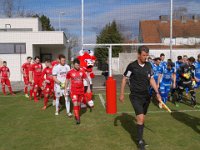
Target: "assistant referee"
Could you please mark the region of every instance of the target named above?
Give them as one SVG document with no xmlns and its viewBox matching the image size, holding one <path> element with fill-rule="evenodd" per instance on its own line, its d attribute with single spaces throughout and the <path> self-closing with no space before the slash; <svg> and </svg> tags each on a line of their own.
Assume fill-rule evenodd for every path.
<svg viewBox="0 0 200 150">
<path fill-rule="evenodd" d="M 153 77 L 153 71 L 150 63 L 146 61 L 147 58 L 149 54 L 149 48 L 145 46 L 140 46 L 138 49 L 138 56 L 137 60 L 129 64 L 126 69 L 124 73 L 121 85 L 120 101 L 124 103 L 124 91 L 127 79 L 129 80 L 129 84 L 130 90 L 131 92 L 129 97 L 133 107 L 136 115 L 137 127 L 137 136 L 138 146 L 139 150 L 145 150 L 145 142 L 143 139 L 144 120 L 150 103 L 150 97 L 149 90 L 151 85 L 156 92 L 157 98 L 159 101 L 161 98 L 155 81 Z"/>
</svg>

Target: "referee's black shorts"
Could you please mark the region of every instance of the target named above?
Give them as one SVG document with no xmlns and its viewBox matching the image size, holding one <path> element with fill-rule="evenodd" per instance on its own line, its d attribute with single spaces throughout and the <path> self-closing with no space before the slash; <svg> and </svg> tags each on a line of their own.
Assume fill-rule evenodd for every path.
<svg viewBox="0 0 200 150">
<path fill-rule="evenodd" d="M 148 94 L 142 94 L 144 95 L 140 94 L 132 94 L 132 92 L 129 96 L 131 102 L 134 109 L 136 115 L 138 115 L 142 114 L 146 115 L 150 102 L 150 95 Z"/>
</svg>

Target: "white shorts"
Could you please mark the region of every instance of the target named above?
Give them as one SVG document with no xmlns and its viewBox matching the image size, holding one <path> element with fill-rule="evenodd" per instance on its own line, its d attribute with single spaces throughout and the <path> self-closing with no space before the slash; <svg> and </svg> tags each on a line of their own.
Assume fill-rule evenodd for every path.
<svg viewBox="0 0 200 150">
<path fill-rule="evenodd" d="M 55 87 L 54 91 L 55 89 L 55 96 L 58 97 L 65 96 L 64 91 L 64 89 L 62 89 L 61 90 L 60 85 L 55 85 L 54 89 Z M 69 92 L 70 92 L 68 88 L 67 91 L 66 96 L 69 96 Z"/>
</svg>

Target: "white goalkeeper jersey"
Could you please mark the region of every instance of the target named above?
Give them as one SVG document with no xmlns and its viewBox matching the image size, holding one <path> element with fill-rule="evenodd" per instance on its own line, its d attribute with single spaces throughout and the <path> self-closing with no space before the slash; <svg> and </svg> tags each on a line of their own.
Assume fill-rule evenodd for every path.
<svg viewBox="0 0 200 150">
<path fill-rule="evenodd" d="M 67 76 L 68 71 L 70 71 L 70 69 L 69 65 L 65 64 L 63 67 L 61 64 L 59 64 L 55 66 L 52 71 L 53 76 L 56 76 L 58 80 L 62 83 L 64 83 L 66 79 L 66 74 Z"/>
</svg>

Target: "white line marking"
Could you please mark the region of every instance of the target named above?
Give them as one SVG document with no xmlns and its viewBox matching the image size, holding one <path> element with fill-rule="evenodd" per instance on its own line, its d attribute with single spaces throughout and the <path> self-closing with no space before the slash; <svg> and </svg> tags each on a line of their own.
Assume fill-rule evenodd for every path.
<svg viewBox="0 0 200 150">
<path fill-rule="evenodd" d="M 131 93 L 124 93 L 124 95 L 129 95 Z M 101 95 L 107 95 L 105 93 L 101 93 Z M 100 94 L 95 94 L 93 95 L 98 96 Z M 116 94 L 119 95 L 119 93 Z"/>
<path fill-rule="evenodd" d="M 174 110 L 176 111 L 172 111 L 172 113 L 177 112 L 200 112 L 200 110 Z M 150 114 L 163 113 L 170 113 L 166 111 L 148 111 L 147 114 L 149 113 Z M 136 113 L 134 111 L 130 112 L 125 112 L 121 111 L 123 112 L 117 112 L 117 114 L 127 113 L 132 114 Z"/>
<path fill-rule="evenodd" d="M 102 104 L 105 110 L 105 101 L 102 95 L 103 94 L 99 94 L 99 97 Z"/>
<path fill-rule="evenodd" d="M 92 88 L 96 89 L 106 89 L 106 87 L 104 86 L 96 86 Z"/>
</svg>

